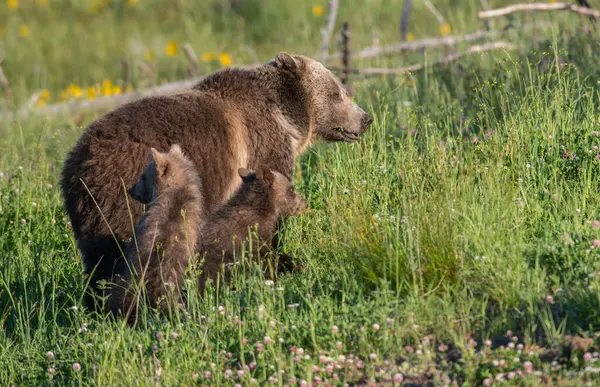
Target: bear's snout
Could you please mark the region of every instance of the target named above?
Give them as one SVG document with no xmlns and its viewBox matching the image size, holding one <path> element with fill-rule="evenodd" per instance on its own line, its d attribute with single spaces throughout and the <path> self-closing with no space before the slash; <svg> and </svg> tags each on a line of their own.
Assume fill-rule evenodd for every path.
<svg viewBox="0 0 600 387">
<path fill-rule="evenodd" d="M 361 126 L 364 132 L 370 125 L 371 125 L 374 120 L 374 118 L 369 114 L 365 112 L 362 117 L 361 122 Z"/>
</svg>

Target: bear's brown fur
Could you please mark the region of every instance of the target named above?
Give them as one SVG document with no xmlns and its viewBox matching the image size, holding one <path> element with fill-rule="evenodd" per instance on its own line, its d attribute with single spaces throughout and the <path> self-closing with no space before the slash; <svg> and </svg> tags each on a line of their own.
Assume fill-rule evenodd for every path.
<svg viewBox="0 0 600 387">
<path fill-rule="evenodd" d="M 141 219 L 135 230 L 135 238 L 130 242 L 125 251 L 125 259 L 118 262 L 108 308 L 115 314 L 119 312 L 125 313 L 131 320 L 136 320 L 140 298 L 145 295 L 153 308 L 164 309 L 164 305 L 158 303 L 173 290 L 175 294 L 180 294 L 184 271 L 196 250 L 199 231 L 205 218 L 202 208 L 202 198 L 200 182 L 194 164 L 183 154 L 179 145 L 173 145 L 168 153 L 160 153 L 151 147 L 151 161 L 144 170 L 139 181 L 129 190 L 133 197 L 143 197 L 150 202 L 148 211 Z"/>
<path fill-rule="evenodd" d="M 249 69 L 227 68 L 208 76 L 188 91 L 168 96 L 152 96 L 122 106 L 97 119 L 86 129 L 66 159 L 60 182 L 66 211 L 71 221 L 78 247 L 82 254 L 86 274 L 91 274 L 90 289 L 95 290 L 99 280 L 110 278 L 125 241 L 132 236 L 131 219 L 138 220 L 142 210 L 141 203 L 128 203 L 124 187 L 132 185 L 146 165 L 146 159 L 150 146 L 164 153 L 172 144 L 179 143 L 196 167 L 204 186 L 204 208 L 208 213 L 223 204 L 240 183 L 236 168 L 264 166 L 291 177 L 296 156 L 317 140 L 354 142 L 368 127 L 373 119 L 349 98 L 338 80 L 320 63 L 304 56 L 279 53 L 274 61 Z M 88 293 L 87 301 L 89 307 L 91 299 Z"/>
<path fill-rule="evenodd" d="M 243 182 L 226 204 L 210 214 L 199 234 L 199 240 L 197 249 L 203 262 L 200 280 L 200 290 L 203 294 L 206 280 L 210 279 L 216 280 L 224 263 L 225 282 L 229 281 L 230 271 L 227 266 L 234 263 L 234 253 L 241 253 L 241 247 L 249 238 L 253 230 L 256 238 L 252 240 L 253 248 L 250 253 L 259 255 L 262 259 L 260 263 L 267 264 L 265 257 L 269 255 L 273 238 L 280 218 L 297 215 L 307 208 L 307 202 L 296 193 L 290 180 L 280 173 L 266 168 L 261 168 L 256 172 L 241 167 L 238 172 Z"/>
</svg>

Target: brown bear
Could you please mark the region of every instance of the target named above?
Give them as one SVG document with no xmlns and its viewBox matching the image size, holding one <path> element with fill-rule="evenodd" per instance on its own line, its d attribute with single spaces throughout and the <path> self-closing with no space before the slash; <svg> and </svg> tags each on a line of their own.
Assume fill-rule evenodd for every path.
<svg viewBox="0 0 600 387">
<path fill-rule="evenodd" d="M 60 182 L 65 208 L 70 219 L 77 243 L 83 257 L 85 272 L 91 275 L 89 286 L 94 291 L 99 280 L 111 278 L 116 260 L 121 254 L 125 241 L 132 236 L 132 222 L 138 219 L 143 209 L 140 203 L 128 203 L 125 187 L 132 185 L 146 165 L 146 159 L 150 146 L 164 153 L 172 144 L 178 143 L 196 166 L 201 180 L 204 184 L 203 208 L 209 213 L 225 202 L 239 184 L 238 168 L 264 166 L 281 173 L 288 178 L 292 176 L 295 157 L 317 140 L 355 142 L 367 130 L 373 119 L 350 99 L 338 79 L 320 63 L 307 57 L 281 52 L 273 61 L 249 69 L 227 68 L 206 77 L 189 90 L 173 95 L 148 97 L 122 106 L 95 120 L 84 132 L 66 158 Z M 86 296 L 88 307 L 92 298 L 90 292 Z"/>
<path fill-rule="evenodd" d="M 143 198 L 149 202 L 148 210 L 141 218 L 135 230 L 135 236 L 125 250 L 125 259 L 120 260 L 116 266 L 112 290 L 109 300 L 109 309 L 114 313 L 123 312 L 132 320 L 136 320 L 139 301 L 145 294 L 153 308 L 165 309 L 166 304 L 159 305 L 172 289 L 179 295 L 185 269 L 196 250 L 199 231 L 205 218 L 202 208 L 202 198 L 200 181 L 194 164 L 182 154 L 181 146 L 174 144 L 166 154 L 151 148 L 151 161 L 142 173 L 140 179 L 129 191 L 132 196 Z"/>
<path fill-rule="evenodd" d="M 259 168 L 257 172 L 240 167 L 238 172 L 243 182 L 227 203 L 208 216 L 207 220 L 199 233 L 199 240 L 197 249 L 203 262 L 200 280 L 200 292 L 203 293 L 206 279 L 216 279 L 225 263 L 225 282 L 229 281 L 230 272 L 228 266 L 234 263 L 234 253 L 240 253 L 242 244 L 246 242 L 252 236 L 253 249 L 249 253 L 260 258 L 261 263 L 268 265 L 267 259 L 270 252 L 277 225 L 280 218 L 297 215 L 307 209 L 307 202 L 296 193 L 290 180 L 281 173 L 265 168 Z M 272 262 L 279 266 L 281 262 Z"/>
</svg>

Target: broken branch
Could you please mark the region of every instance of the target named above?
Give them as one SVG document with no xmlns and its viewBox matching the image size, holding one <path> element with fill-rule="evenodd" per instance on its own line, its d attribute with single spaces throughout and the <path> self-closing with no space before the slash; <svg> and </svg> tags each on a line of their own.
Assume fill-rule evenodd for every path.
<svg viewBox="0 0 600 387">
<path fill-rule="evenodd" d="M 428 65 L 426 64 L 417 64 L 401 68 L 371 68 L 349 69 L 348 71 L 352 73 L 370 75 L 398 75 L 418 72 L 423 70 L 429 66 L 433 66 L 451 63 L 457 61 L 463 57 L 468 55 L 502 49 L 503 50 L 516 50 L 517 46 L 504 41 L 499 41 L 480 45 L 475 45 L 464 51 L 449 55 Z M 330 70 L 335 71 L 343 71 L 343 68 L 337 67 L 329 67 Z"/>
<path fill-rule="evenodd" d="M 326 28 L 322 32 L 323 39 L 322 43 L 319 57 L 324 59 L 328 52 L 331 39 L 335 25 L 339 4 L 339 0 L 329 0 L 329 7 Z"/>
<path fill-rule="evenodd" d="M 486 10 L 478 12 L 478 17 L 482 19 L 488 19 L 503 16 L 517 12 L 548 11 L 555 11 L 562 10 L 574 12 L 583 15 L 596 17 L 600 17 L 600 11 L 581 6 L 562 3 L 551 3 L 543 4 L 533 3 L 531 4 L 516 4 L 501 8 L 490 10 Z"/>
</svg>

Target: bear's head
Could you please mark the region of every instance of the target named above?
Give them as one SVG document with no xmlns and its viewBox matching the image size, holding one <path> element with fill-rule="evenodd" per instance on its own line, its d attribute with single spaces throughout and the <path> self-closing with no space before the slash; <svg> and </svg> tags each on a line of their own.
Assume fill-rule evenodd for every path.
<svg viewBox="0 0 600 387">
<path fill-rule="evenodd" d="M 373 120 L 372 116 L 367 113 L 352 100 L 338 79 L 318 61 L 302 55 L 292 55 L 281 51 L 272 63 L 296 82 L 290 82 L 291 85 L 298 84 L 306 101 L 310 121 L 309 125 L 313 128 L 312 136 L 316 139 L 321 139 L 327 141 L 335 141 L 354 142 L 359 140 L 361 134 L 365 133 Z"/>
<path fill-rule="evenodd" d="M 242 185 L 249 187 L 260 196 L 269 196 L 261 198 L 264 200 L 271 200 L 278 216 L 293 216 L 299 214 L 308 208 L 306 200 L 297 194 L 290 180 L 280 173 L 267 168 L 262 167 L 255 171 L 240 167 L 238 170 L 239 175 L 242 179 Z"/>
<path fill-rule="evenodd" d="M 132 187 L 127 190 L 130 196 L 140 203 L 147 204 L 153 202 L 156 198 L 164 189 L 171 188 L 180 188 L 186 185 L 197 183 L 197 175 L 195 171 L 193 163 L 184 155 L 179 145 L 173 144 L 167 153 L 158 152 L 155 148 L 150 148 L 150 161 L 141 174 L 140 178 Z"/>
</svg>

